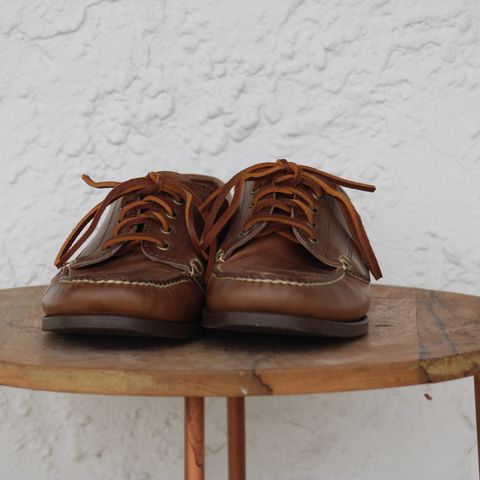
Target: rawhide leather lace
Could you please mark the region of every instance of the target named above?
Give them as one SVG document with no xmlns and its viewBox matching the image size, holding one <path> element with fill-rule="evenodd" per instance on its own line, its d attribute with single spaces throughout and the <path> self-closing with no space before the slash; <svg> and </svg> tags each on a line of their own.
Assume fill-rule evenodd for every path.
<svg viewBox="0 0 480 480">
<path fill-rule="evenodd" d="M 241 171 L 209 197 L 201 206 L 202 211 L 208 209 L 209 213 L 200 246 L 210 252 L 210 260 L 207 272 L 211 271 L 212 265 L 211 258 L 215 256 L 216 238 L 238 209 L 241 201 L 246 182 L 254 181 L 253 197 L 249 215 L 245 224 L 243 235 L 247 234 L 256 226 L 264 223 L 266 227 L 257 235 L 266 235 L 273 232 L 286 237 L 294 242 L 299 243 L 291 228 L 293 227 L 306 233 L 310 241 L 315 242 L 314 216 L 318 199 L 326 193 L 338 200 L 353 236 L 353 240 L 359 249 L 369 269 L 376 279 L 382 278 L 382 274 L 359 215 L 348 197 L 338 186 L 370 192 L 376 191 L 374 186 L 346 180 L 313 168 L 299 165 L 282 159 L 278 161 L 258 164 Z M 233 196 L 227 209 L 222 210 L 225 200 L 233 188 Z"/>
<path fill-rule="evenodd" d="M 107 249 L 113 246 L 127 242 L 150 242 L 157 245 L 160 250 L 168 250 L 168 245 L 160 235 L 155 235 L 143 231 L 143 227 L 147 221 L 152 220 L 161 224 L 161 232 L 166 233 L 172 232 L 168 220 L 176 217 L 171 202 L 184 206 L 184 214 L 188 234 L 196 252 L 201 258 L 206 259 L 207 253 L 200 247 L 200 241 L 195 228 L 194 210 L 205 220 L 204 216 L 199 208 L 202 202 L 201 198 L 175 173 L 151 172 L 144 177 L 136 178 L 121 182 L 110 181 L 106 182 L 96 182 L 86 175 L 81 178 L 91 187 L 100 189 L 107 188 L 111 189 L 103 201 L 98 204 L 84 216 L 71 233 L 61 248 L 55 260 L 55 265 L 60 268 L 72 257 L 93 233 L 106 209 L 114 202 L 122 197 L 126 198 L 120 211 L 119 222 L 115 227 L 112 236 L 103 243 L 102 249 Z"/>
</svg>

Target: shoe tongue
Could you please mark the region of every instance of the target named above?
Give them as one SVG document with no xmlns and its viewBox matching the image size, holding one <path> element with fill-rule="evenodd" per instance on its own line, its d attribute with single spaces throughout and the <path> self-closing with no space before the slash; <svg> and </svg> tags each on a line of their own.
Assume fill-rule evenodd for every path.
<svg viewBox="0 0 480 480">
<path fill-rule="evenodd" d="M 271 214 L 279 217 L 283 217 L 287 220 L 294 218 L 297 220 L 308 222 L 305 214 L 300 206 L 297 205 L 290 208 L 290 213 L 276 206 L 272 207 L 266 206 L 257 213 Z M 263 233 L 269 235 L 281 232 L 285 232 L 287 236 L 277 235 L 286 239 L 286 236 L 295 237 L 292 226 L 280 220 L 276 222 L 272 221 L 268 222 L 263 229 Z M 295 200 L 295 195 L 291 193 L 285 193 L 281 192 L 265 196 L 262 200 L 274 199 L 282 201 L 283 200 Z M 285 187 L 295 186 L 286 184 Z M 293 240 L 290 240 L 294 243 L 298 243 Z M 305 203 L 303 199 L 299 199 L 304 203 Z"/>
</svg>

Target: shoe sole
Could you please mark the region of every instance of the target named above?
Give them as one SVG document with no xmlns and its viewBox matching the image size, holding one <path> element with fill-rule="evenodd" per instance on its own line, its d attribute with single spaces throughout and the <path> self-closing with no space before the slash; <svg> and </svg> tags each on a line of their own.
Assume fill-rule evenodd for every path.
<svg viewBox="0 0 480 480">
<path fill-rule="evenodd" d="M 90 335 L 132 336 L 145 337 L 188 338 L 193 338 L 197 336 L 201 333 L 201 326 L 199 322 L 191 323 L 178 323 L 132 317 L 103 315 L 60 315 L 58 316 L 44 316 L 42 323 L 42 330 L 48 332 L 57 332 Z"/>
<path fill-rule="evenodd" d="M 212 329 L 288 335 L 351 338 L 361 336 L 368 333 L 368 319 L 366 316 L 359 320 L 355 321 L 338 321 L 324 320 L 316 318 L 265 313 L 245 312 L 228 311 L 226 312 L 213 312 L 203 311 L 202 316 L 202 327 Z"/>
</svg>

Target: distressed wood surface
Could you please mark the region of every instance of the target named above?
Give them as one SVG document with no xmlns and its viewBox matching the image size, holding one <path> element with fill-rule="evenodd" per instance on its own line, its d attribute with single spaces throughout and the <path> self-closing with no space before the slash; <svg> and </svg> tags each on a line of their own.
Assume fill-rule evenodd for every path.
<svg viewBox="0 0 480 480">
<path fill-rule="evenodd" d="M 209 334 L 198 340 L 187 342 L 124 338 L 86 337 L 43 333 L 40 329 L 41 308 L 39 304 L 44 287 L 35 287 L 0 290 L 0 384 L 32 389 L 122 395 L 198 396 L 231 396 L 297 394 L 368 389 L 428 383 L 453 379 L 471 375 L 480 371 L 480 298 L 451 293 L 387 286 L 374 286 L 370 316 L 370 332 L 368 336 L 354 340 L 331 340 L 307 338 L 259 336 L 240 334 Z"/>
</svg>

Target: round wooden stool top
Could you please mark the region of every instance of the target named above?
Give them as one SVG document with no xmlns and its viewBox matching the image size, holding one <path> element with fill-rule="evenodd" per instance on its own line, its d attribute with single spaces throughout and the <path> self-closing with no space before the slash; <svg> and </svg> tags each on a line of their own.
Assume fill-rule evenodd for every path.
<svg viewBox="0 0 480 480">
<path fill-rule="evenodd" d="M 370 321 L 370 333 L 365 337 L 353 340 L 339 340 L 207 332 L 202 338 L 189 342 L 155 339 L 94 337 L 47 334 L 40 330 L 41 309 L 39 304 L 44 287 L 20 288 L 0 291 L 0 384 L 31 389 L 121 395 L 196 396 L 233 396 L 299 394 L 368 389 L 419 384 L 455 379 L 477 373 L 480 365 L 480 297 L 417 289 L 374 285 Z"/>
</svg>

